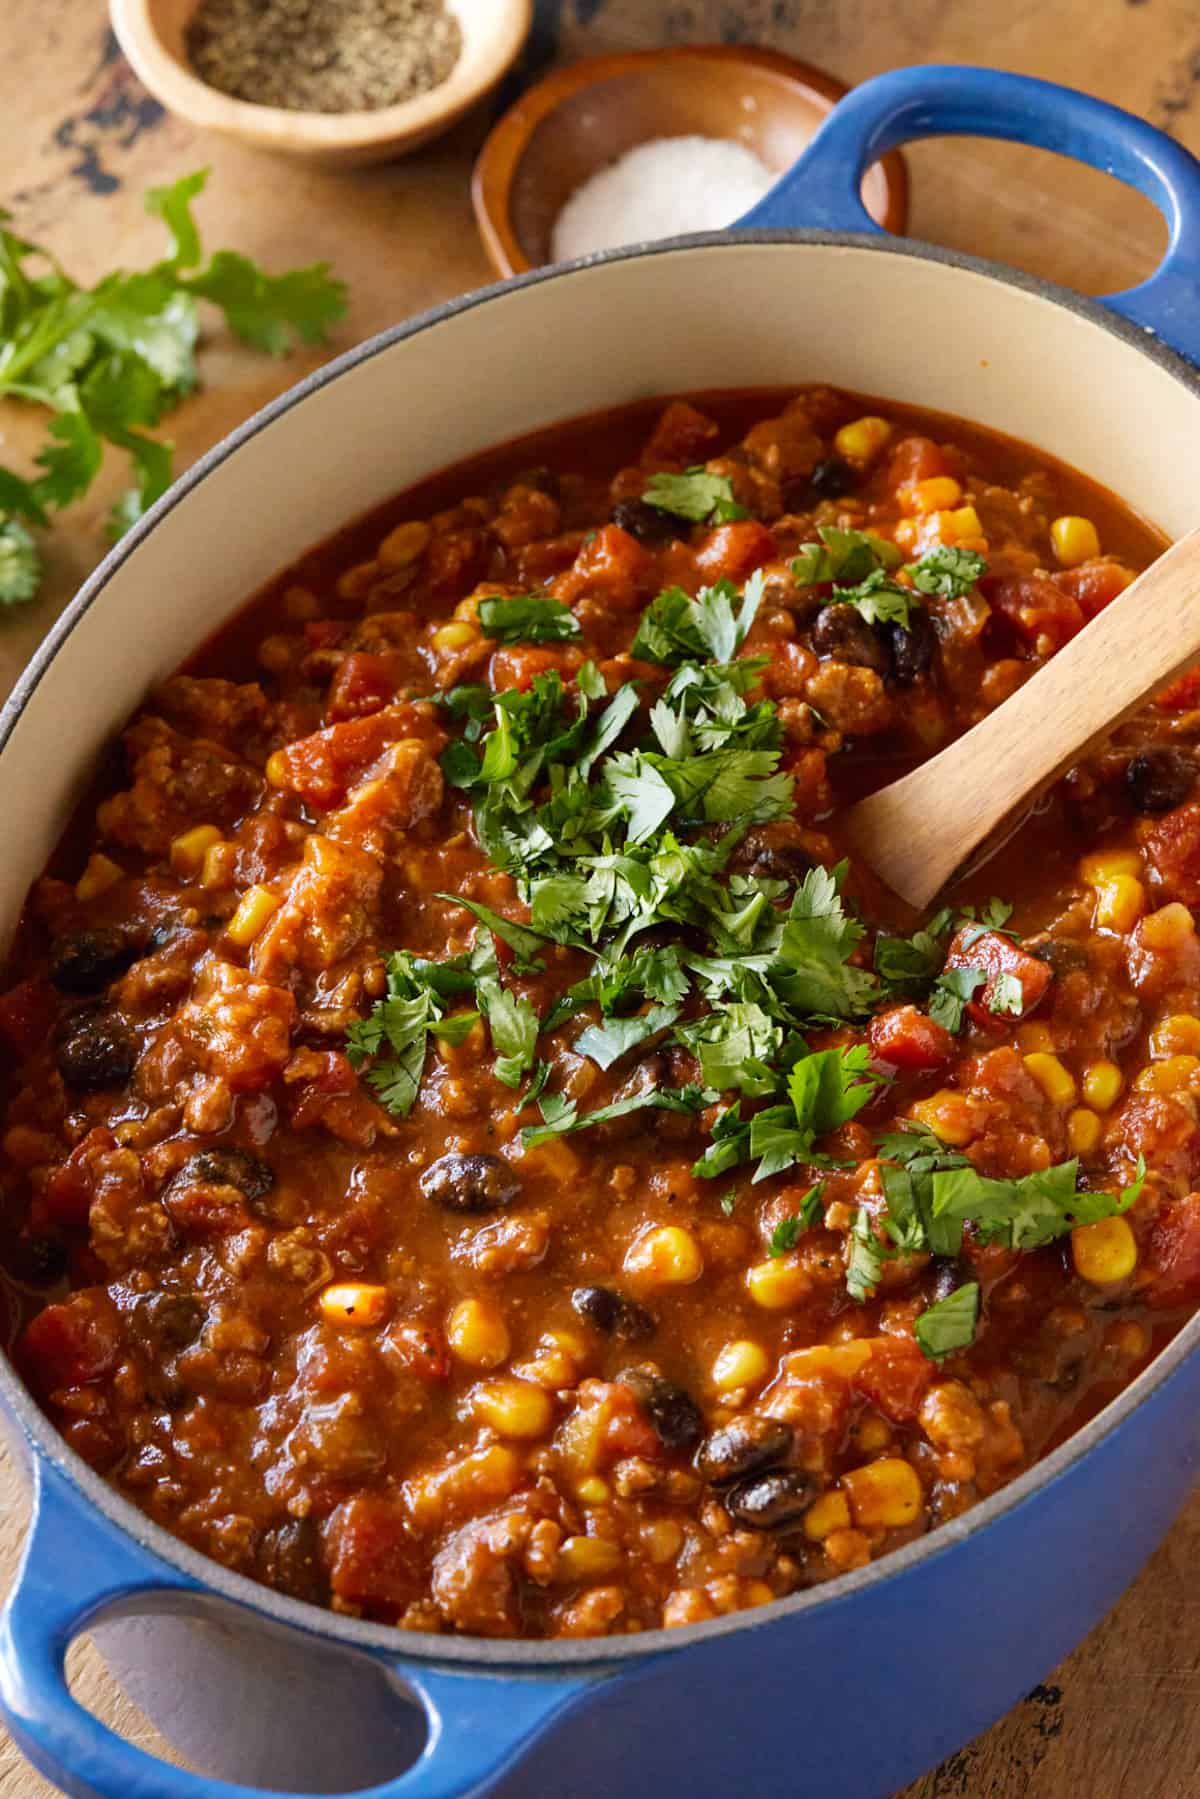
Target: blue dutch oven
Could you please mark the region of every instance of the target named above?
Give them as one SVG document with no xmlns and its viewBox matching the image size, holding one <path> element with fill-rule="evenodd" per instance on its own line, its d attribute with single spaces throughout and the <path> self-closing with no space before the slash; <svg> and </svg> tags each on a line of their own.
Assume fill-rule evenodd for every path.
<svg viewBox="0 0 1200 1799">
<path fill-rule="evenodd" d="M 102 742 L 150 684 L 300 548 L 422 475 L 514 434 L 642 394 L 815 379 L 937 407 L 1009 432 L 1086 469 L 1175 536 L 1196 522 L 1194 454 L 1200 423 L 1200 164 L 1138 118 L 1064 88 L 982 69 L 912 68 L 868 82 L 839 104 L 800 162 L 735 230 L 597 257 L 484 290 L 365 343 L 258 415 L 180 481 L 89 581 L 21 681 L 0 726 L 0 787 L 11 834 L 0 879 L 0 913 L 11 925 Z M 7 1366 L 0 1368 L 0 1403 L 32 1488 L 33 1516 L 24 1560 L 0 1622 L 0 1711 L 17 1742 L 39 1769 L 77 1799 L 255 1799 L 262 1786 L 407 1799 L 486 1793 L 555 1795 L 776 1794 L 881 1799 L 985 1727 L 1057 1664 L 1114 1602 L 1170 1524 L 1193 1483 L 1200 1446 L 1200 1320 L 1193 1322 L 1116 1402 L 1022 1479 L 900 1553 L 793 1599 L 686 1629 L 604 1641 L 498 1642 L 402 1633 L 306 1607 L 223 1570 L 161 1532 L 69 1453 Z M 880 235 L 858 199 L 863 169 L 906 141 L 947 133 L 1008 138 L 1077 158 L 1128 182 L 1159 205 L 1171 229 L 1164 263 L 1142 286 L 1097 303 L 964 256 Z M 207 1769 L 203 1777 L 165 1765 L 103 1728 L 69 1692 L 63 1657 L 78 1632 L 94 1629 L 137 1697 Z"/>
</svg>

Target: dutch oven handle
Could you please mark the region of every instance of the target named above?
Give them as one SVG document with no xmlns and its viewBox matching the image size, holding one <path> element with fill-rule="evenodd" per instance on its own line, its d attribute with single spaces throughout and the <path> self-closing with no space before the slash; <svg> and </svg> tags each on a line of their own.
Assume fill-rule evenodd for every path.
<svg viewBox="0 0 1200 1799">
<path fill-rule="evenodd" d="M 880 234 L 861 200 L 862 175 L 877 159 L 913 140 L 950 135 L 1006 139 L 1068 156 L 1113 176 L 1144 194 L 1161 210 L 1170 231 L 1164 261 L 1150 278 L 1134 288 L 1101 297 L 1104 305 L 1152 333 L 1194 363 L 1200 363 L 1200 163 L 1187 150 L 1141 118 L 1069 87 L 1006 72 L 968 66 L 926 65 L 891 71 L 854 88 L 836 107 L 795 165 L 737 225 L 748 227 L 810 227 Z"/>
<path fill-rule="evenodd" d="M 168 1764 L 130 1744 L 100 1723 L 69 1691 L 64 1663 L 71 1640 L 101 1615 L 142 1614 L 203 1593 L 203 1586 L 142 1548 L 96 1511 L 59 1468 L 39 1460 L 35 1465 L 34 1511 L 22 1563 L 0 1620 L 0 1716 L 22 1751 L 46 1777 L 76 1799 L 306 1799 L 214 1780 Z M 596 1688 L 599 1675 L 528 1677 L 426 1668 L 399 1658 L 393 1665 L 425 1710 L 429 1734 L 422 1755 L 410 1769 L 393 1780 L 355 1792 L 351 1799 L 458 1799 L 488 1786 L 574 1701 Z"/>
</svg>

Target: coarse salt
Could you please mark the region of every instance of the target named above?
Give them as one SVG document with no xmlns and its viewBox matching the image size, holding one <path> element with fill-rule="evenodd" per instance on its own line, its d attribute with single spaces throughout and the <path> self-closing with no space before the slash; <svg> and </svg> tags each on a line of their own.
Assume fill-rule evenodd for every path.
<svg viewBox="0 0 1200 1799">
<path fill-rule="evenodd" d="M 563 261 L 592 252 L 689 232 L 720 228 L 733 222 L 765 194 L 778 178 L 749 148 L 730 140 L 691 135 L 652 140 L 627 152 L 614 163 L 593 176 L 572 195 L 557 218 L 552 235 L 552 258 Z"/>
</svg>

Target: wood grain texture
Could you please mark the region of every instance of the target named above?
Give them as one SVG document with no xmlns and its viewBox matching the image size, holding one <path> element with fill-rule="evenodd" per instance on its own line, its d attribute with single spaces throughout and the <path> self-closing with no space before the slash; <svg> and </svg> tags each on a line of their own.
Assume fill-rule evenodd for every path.
<svg viewBox="0 0 1200 1799">
<path fill-rule="evenodd" d="M 842 821 L 847 840 L 893 891 L 922 910 L 981 846 L 1002 842 L 1014 819 L 1071 766 L 1108 737 L 1158 691 L 1194 666 L 1200 653 L 1200 532 L 1197 528 L 1178 541 L 1080 633 L 1002 704 L 962 737 L 915 770 L 857 804 Z"/>
<path fill-rule="evenodd" d="M 158 253 L 159 233 L 141 211 L 141 190 L 207 162 L 214 172 L 201 210 L 209 242 L 234 245 L 270 267 L 328 256 L 351 285 L 354 306 L 335 349 L 489 277 L 470 214 L 468 169 L 489 122 L 487 110 L 470 117 L 450 136 L 397 166 L 341 176 L 269 160 L 168 119 L 123 67 L 106 30 L 104 0 L 6 0 L 0 13 L 0 197 L 23 233 L 51 243 L 70 267 L 91 278 L 119 261 L 133 265 Z M 552 50 L 576 56 L 664 41 L 716 41 L 734 36 L 775 45 L 853 82 L 897 64 L 936 60 L 985 63 L 1066 80 L 1142 113 L 1200 152 L 1200 0 L 955 0 L 642 0 L 539 0 L 539 27 L 526 62 L 532 69 Z M 1090 1640 L 1003 1722 L 908 1790 L 902 1799 L 1181 1799 L 1197 1790 L 1200 1743 L 1200 1619 L 1192 1574 L 1200 1555 L 1200 1494 L 1136 1584 Z M 1150 206 L 1097 174 L 1018 147 L 948 140 L 912 149 L 912 233 L 1000 259 L 1096 293 L 1132 283 L 1152 267 L 1165 235 Z M 180 467 L 321 359 L 313 352 L 270 365 L 213 336 L 201 353 L 205 385 L 170 421 Z M 48 590 L 36 606 L 0 621 L 0 687 L 6 689 L 103 548 L 102 522 L 125 477 L 114 461 L 90 497 L 64 518 L 50 540 Z M 101 1715 L 153 1743 L 85 1644 L 75 1655 L 80 1692 Z M 0 1461 L 0 1587 L 12 1577 L 24 1525 L 24 1504 L 11 1470 Z M 51 1788 L 29 1770 L 0 1732 L 1 1799 L 49 1799 Z M 0 410 L 0 458 L 19 464 L 41 441 L 34 420 Z M 914 1621 L 935 1647 L 937 1621 Z"/>
</svg>

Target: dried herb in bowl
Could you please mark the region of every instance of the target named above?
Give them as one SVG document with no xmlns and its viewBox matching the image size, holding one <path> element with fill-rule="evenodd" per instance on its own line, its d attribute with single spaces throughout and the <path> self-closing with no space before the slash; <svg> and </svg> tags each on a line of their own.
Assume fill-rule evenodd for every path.
<svg viewBox="0 0 1200 1799">
<path fill-rule="evenodd" d="M 328 113 L 376 110 L 410 100 L 443 84 L 461 55 L 461 26 L 441 0 L 203 0 L 187 30 L 187 52 L 194 71 L 211 86 L 239 100 L 291 110 Z"/>
</svg>

